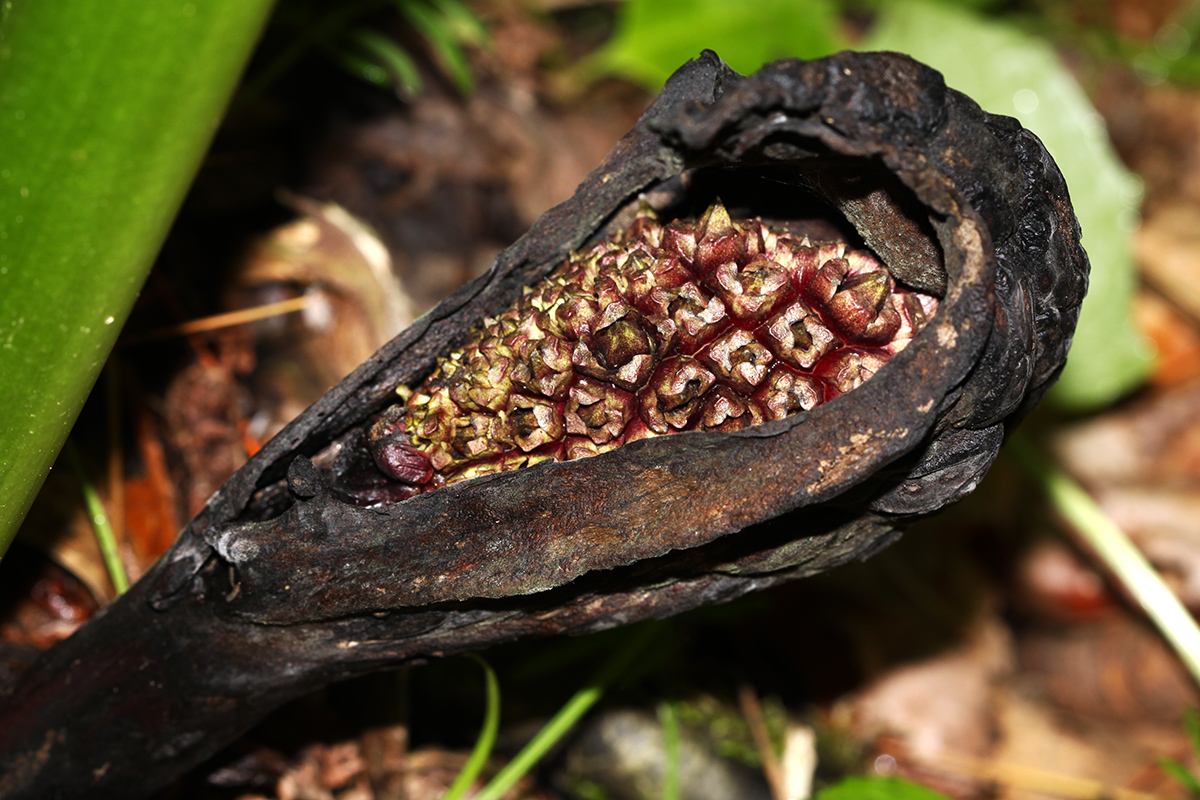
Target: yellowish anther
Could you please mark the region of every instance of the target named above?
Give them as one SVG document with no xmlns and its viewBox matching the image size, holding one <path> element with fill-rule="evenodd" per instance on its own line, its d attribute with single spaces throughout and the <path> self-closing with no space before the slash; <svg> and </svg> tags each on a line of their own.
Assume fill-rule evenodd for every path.
<svg viewBox="0 0 1200 800">
<path fill-rule="evenodd" d="M 853 288 L 853 292 L 857 295 L 864 306 L 868 306 L 878 311 L 890 293 L 887 273 L 880 271 L 870 273 L 861 279 Z"/>
<path fill-rule="evenodd" d="M 734 233 L 736 229 L 728 212 L 723 204 L 718 198 L 706 211 L 698 226 L 703 240 L 707 240 Z"/>
<path fill-rule="evenodd" d="M 656 221 L 658 220 L 658 216 L 654 210 L 645 199 L 640 199 L 639 208 L 636 217 L 638 219 L 648 219 Z"/>
</svg>

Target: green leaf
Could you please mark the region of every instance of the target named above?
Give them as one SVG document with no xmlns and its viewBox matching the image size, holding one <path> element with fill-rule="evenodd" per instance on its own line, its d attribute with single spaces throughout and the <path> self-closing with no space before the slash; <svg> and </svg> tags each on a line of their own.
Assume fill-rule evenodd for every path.
<svg viewBox="0 0 1200 800">
<path fill-rule="evenodd" d="M 945 796 L 921 786 L 898 778 L 851 777 L 818 792 L 815 800 L 948 800 Z"/>
<path fill-rule="evenodd" d="M 468 760 L 459 774 L 443 796 L 441 800 L 458 800 L 465 795 L 486 765 L 496 741 L 500 722 L 500 692 L 497 678 L 492 668 L 482 657 L 473 654 L 469 656 L 478 663 L 484 671 L 486 692 L 486 702 L 485 717 L 479 736 Z"/>
<path fill-rule="evenodd" d="M 0 18 L 0 314 L 0 368 L 4 389 L 0 424 L 0 554 L 6 548 L 61 447 L 116 338 L 204 154 L 269 11 L 269 0 L 192 0 L 168 3 L 139 0 L 5 0 Z"/>
<path fill-rule="evenodd" d="M 1130 305 L 1137 283 L 1132 251 L 1132 235 L 1137 223 L 1141 194 L 1141 182 L 1120 164 L 1105 133 L 1103 120 L 1049 45 L 1005 24 L 984 19 L 954 6 L 919 0 L 900 0 L 881 6 L 878 22 L 862 49 L 903 51 L 943 72 L 948 85 L 969 95 L 988 111 L 1014 116 L 1040 137 L 1066 177 L 1092 266 L 1091 283 L 1066 369 L 1050 398 L 1070 410 L 1086 410 L 1104 406 L 1143 383 L 1152 364 L 1151 351 L 1132 321 Z"/>
<path fill-rule="evenodd" d="M 697 58 L 703 49 L 713 49 L 734 69 L 744 73 L 753 72 L 767 62 L 788 57 L 815 58 L 843 48 L 835 5 L 828 0 L 761 0 L 755 3 L 732 3 L 725 0 L 630 0 L 622 5 L 615 35 L 586 67 L 594 75 L 616 74 L 657 90 L 673 72 L 689 59 Z"/>
</svg>

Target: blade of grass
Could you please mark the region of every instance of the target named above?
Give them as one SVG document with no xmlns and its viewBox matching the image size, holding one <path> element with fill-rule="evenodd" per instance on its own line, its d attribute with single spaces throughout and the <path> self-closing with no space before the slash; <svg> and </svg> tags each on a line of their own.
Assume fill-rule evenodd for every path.
<svg viewBox="0 0 1200 800">
<path fill-rule="evenodd" d="M 0 315 L 0 375 L 4 375 L 0 429 L 0 555 L 6 549 L 62 445 L 100 371 L 198 167 L 269 11 L 270 0 L 192 0 L 167 3 L 121 0 L 97 3 L 92 0 L 6 0 L 0 22 Z"/>
<path fill-rule="evenodd" d="M 739 688 L 738 697 L 742 714 L 747 723 L 756 748 L 762 762 L 764 775 L 771 790 L 772 796 L 776 800 L 785 800 L 786 796 L 782 765 L 771 741 L 760 701 L 754 689 L 748 684 L 744 684 Z"/>
<path fill-rule="evenodd" d="M 118 595 L 123 593 L 128 589 L 129 581 L 124 565 L 121 559 L 115 533 L 103 504 L 95 488 L 73 443 L 69 439 L 64 446 L 64 451 L 78 480 L 101 553 L 114 588 Z"/>
<path fill-rule="evenodd" d="M 1186 708 L 1184 714 L 1184 723 L 1194 754 L 1200 758 L 1200 713 L 1194 708 Z"/>
<path fill-rule="evenodd" d="M 188 336 L 193 334 L 213 331 L 304 310 L 315 301 L 315 294 L 306 294 L 302 296 L 201 318 L 153 330 L 144 334 L 121 338 L 120 345 L 126 347 L 176 337 Z"/>
<path fill-rule="evenodd" d="M 416 64 L 410 56 L 391 39 L 371 29 L 361 28 L 350 33 L 350 40 L 363 52 L 374 58 L 393 78 L 399 85 L 405 95 L 410 98 L 420 93 L 423 84 Z"/>
<path fill-rule="evenodd" d="M 1200 780 L 1194 775 L 1182 763 L 1170 758 L 1161 758 L 1157 761 L 1160 769 L 1182 786 L 1192 797 L 1200 797 Z"/>
<path fill-rule="evenodd" d="M 1008 443 L 1007 450 L 1024 470 L 1035 478 L 1058 512 L 1096 553 L 1154 623 L 1176 652 L 1196 682 L 1200 685 L 1200 628 L 1187 610 L 1125 533 L 1115 524 L 1084 489 L 1063 472 L 1054 466 L 1021 435 L 1017 433 Z"/>
<path fill-rule="evenodd" d="M 473 654 L 469 656 L 478 663 L 484 671 L 486 687 L 486 706 L 484 723 L 477 741 L 467 762 L 455 780 L 443 796 L 441 800 L 457 800 L 464 795 L 484 768 L 496 741 L 500 718 L 500 692 L 496 675 L 485 659 Z"/>
<path fill-rule="evenodd" d="M 474 800 L 498 800 L 530 770 L 599 700 L 607 689 L 628 670 L 634 661 L 661 632 L 659 624 L 645 624 L 618 650 L 603 663 L 588 684 L 576 692 L 519 753 L 475 796 Z"/>
<path fill-rule="evenodd" d="M 343 47 L 330 44 L 321 44 L 317 47 L 323 54 L 350 75 L 384 91 L 394 91 L 398 88 L 394 77 L 374 59 L 360 56 Z"/>
<path fill-rule="evenodd" d="M 681 794 L 681 736 L 679 723 L 673 703 L 665 701 L 659 704 L 658 714 L 663 733 L 665 762 L 663 775 L 662 800 L 680 800 Z"/>
<path fill-rule="evenodd" d="M 488 46 L 491 41 L 486 27 L 480 19 L 474 12 L 457 0 L 433 0 L 434 4 L 445 20 L 455 39 L 465 44 L 480 46 Z"/>
<path fill-rule="evenodd" d="M 294 65 L 312 48 L 328 43 L 345 32 L 349 26 L 371 12 L 387 4 L 390 0 L 364 0 L 360 2 L 335 5 L 333 10 L 315 22 L 303 26 L 286 48 L 263 68 L 256 71 L 241 88 L 236 99 L 239 107 L 253 102 Z"/>
<path fill-rule="evenodd" d="M 398 9 L 421 34 L 432 48 L 443 69 L 463 95 L 469 95 L 474 92 L 475 82 L 465 55 L 459 45 L 449 21 L 436 10 L 417 0 L 400 0 L 397 4 Z"/>
</svg>

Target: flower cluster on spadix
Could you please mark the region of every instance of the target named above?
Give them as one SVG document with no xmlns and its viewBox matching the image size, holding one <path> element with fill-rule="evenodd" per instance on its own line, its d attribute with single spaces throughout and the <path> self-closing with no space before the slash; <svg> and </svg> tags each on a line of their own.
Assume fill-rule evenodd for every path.
<svg viewBox="0 0 1200 800">
<path fill-rule="evenodd" d="M 874 255 L 839 242 L 814 242 L 755 220 L 733 220 L 718 201 L 699 219 L 662 224 L 646 209 L 626 231 L 577 253 L 498 318 L 487 320 L 459 350 L 442 359 L 422 387 L 398 389 L 403 401 L 386 410 L 368 431 L 368 442 L 378 467 L 391 478 L 426 489 L 496 471 L 595 455 L 639 439 L 688 431 L 732 431 L 811 409 L 859 386 L 906 346 L 937 308 L 937 299 L 899 284 Z"/>
</svg>

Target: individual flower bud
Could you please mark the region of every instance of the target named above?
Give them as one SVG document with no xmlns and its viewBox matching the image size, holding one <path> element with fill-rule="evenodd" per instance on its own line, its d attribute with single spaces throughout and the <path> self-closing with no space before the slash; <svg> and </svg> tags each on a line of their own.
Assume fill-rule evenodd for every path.
<svg viewBox="0 0 1200 800">
<path fill-rule="evenodd" d="M 728 387 L 718 386 L 704 397 L 698 420 L 698 429 L 705 431 L 728 432 L 737 431 L 764 421 L 764 414 L 755 402 L 739 395 Z"/>
<path fill-rule="evenodd" d="M 837 256 L 820 261 L 824 254 L 819 252 L 817 258 L 821 265 L 806 286 L 804 292 L 805 298 L 813 305 L 817 307 L 826 307 L 832 299 L 848 273 L 848 262 L 843 258 Z"/>
<path fill-rule="evenodd" d="M 678 223 L 674 223 L 663 228 L 662 245 L 665 250 L 683 259 L 690 266 L 694 259 L 697 241 L 694 226 Z"/>
<path fill-rule="evenodd" d="M 619 446 L 620 441 L 615 439 L 600 443 L 596 442 L 588 436 L 567 436 L 564 443 L 564 460 L 572 460 L 592 457 L 612 450 Z"/>
<path fill-rule="evenodd" d="M 508 435 L 502 420 L 497 417 L 485 413 L 475 412 L 457 419 L 451 442 L 454 453 L 460 458 L 478 459 L 500 453 L 502 449 L 502 439 Z"/>
<path fill-rule="evenodd" d="M 762 410 L 767 420 L 776 420 L 812 409 L 824 402 L 825 388 L 823 382 L 811 375 L 796 372 L 784 364 L 777 364 L 771 370 L 752 398 Z"/>
<path fill-rule="evenodd" d="M 789 236 L 775 236 L 775 244 L 770 250 L 773 259 L 789 274 L 796 289 L 803 295 L 821 265 L 819 248 L 813 246 L 807 238 L 797 242 Z"/>
<path fill-rule="evenodd" d="M 673 430 L 682 430 L 690 424 L 698 411 L 701 397 L 715 384 L 716 376 L 693 357 L 679 356 L 660 363 L 648 384 L 638 393 L 639 411 L 642 420 L 652 432 L 665 435 Z"/>
<path fill-rule="evenodd" d="M 843 281 L 829 302 L 828 306 L 833 323 L 844 336 L 857 343 L 879 343 L 892 339 L 900 327 L 900 316 L 890 302 L 892 280 L 885 270 L 881 269 L 850 277 Z"/>
<path fill-rule="evenodd" d="M 724 304 L 719 297 L 709 294 L 692 281 L 675 288 L 653 290 L 648 299 L 651 308 L 648 312 L 655 316 L 667 318 L 674 324 L 679 336 L 679 349 L 686 353 L 693 353 L 709 341 L 721 330 L 730 325 Z"/>
<path fill-rule="evenodd" d="M 795 294 L 791 276 L 781 265 L 765 256 L 756 254 L 744 267 L 730 261 L 720 265 L 713 271 L 710 279 L 733 321 L 743 327 L 756 327 Z"/>
<path fill-rule="evenodd" d="M 749 332 L 738 328 L 731 328 L 698 356 L 718 377 L 743 393 L 750 394 L 765 378 L 774 359 L 769 350 Z"/>
<path fill-rule="evenodd" d="M 711 206 L 697 225 L 697 231 L 700 236 L 694 256 L 694 266 L 699 275 L 706 277 L 721 265 L 737 261 L 745 252 L 745 239 L 733 224 L 725 207 L 718 202 Z"/>
<path fill-rule="evenodd" d="M 599 312 L 599 304 L 595 298 L 587 295 L 564 296 L 560 303 L 555 306 L 554 319 L 557 323 L 558 329 L 564 337 L 573 340 L 577 340 L 591 332 L 593 323 Z"/>
<path fill-rule="evenodd" d="M 668 255 L 655 259 L 642 253 L 635 257 L 631 257 L 632 266 L 628 281 L 628 300 L 640 309 L 647 303 L 652 291 L 675 288 L 693 280 L 694 273 L 685 265 L 678 256 Z"/>
<path fill-rule="evenodd" d="M 545 445 L 559 440 L 564 435 L 564 423 L 558 404 L 541 398 L 518 395 L 512 395 L 509 400 L 506 415 L 509 428 L 509 439 L 522 451 L 527 453 Z"/>
<path fill-rule="evenodd" d="M 662 226 L 658 223 L 657 216 L 649 205 L 643 204 L 639 210 L 635 219 L 626 232 L 626 237 L 633 241 L 645 244 L 657 249 L 661 244 L 663 232 Z"/>
<path fill-rule="evenodd" d="M 842 348 L 819 362 L 813 373 L 822 379 L 827 387 L 827 399 L 850 392 L 872 376 L 886 363 L 886 359 L 878 354 L 856 348 Z"/>
<path fill-rule="evenodd" d="M 434 471 L 430 458 L 426 453 L 412 445 L 403 427 L 404 409 L 397 404 L 386 409 L 377 421 L 367 429 L 368 446 L 377 466 L 387 476 L 399 481 L 415 485 L 428 484 L 432 478 Z"/>
<path fill-rule="evenodd" d="M 901 289 L 893 293 L 891 301 L 900 320 L 900 324 L 892 339 L 879 348 L 891 355 L 900 352 L 925 325 L 928 319 L 936 309 L 936 303 L 926 303 L 922 296 L 907 290 Z"/>
<path fill-rule="evenodd" d="M 525 391 L 534 393 L 556 400 L 565 400 L 567 390 L 574 375 L 571 360 L 571 346 L 564 340 L 554 335 L 525 343 L 513 368 L 512 379 L 514 384 Z"/>
<path fill-rule="evenodd" d="M 591 336 L 576 343 L 572 356 L 572 362 L 580 372 L 601 380 L 609 380 L 627 391 L 634 391 L 648 379 L 655 363 L 655 338 L 652 330 L 633 307 L 622 301 L 614 301 L 609 304 L 594 322 L 594 331 Z"/>
<path fill-rule="evenodd" d="M 761 330 L 762 340 L 776 357 L 795 367 L 808 370 L 827 354 L 841 345 L 841 341 L 827 328 L 816 313 L 803 301 L 795 300 L 768 320 Z"/>
<path fill-rule="evenodd" d="M 634 405 L 634 395 L 601 381 L 581 376 L 570 389 L 564 412 L 564 420 L 566 431 L 571 434 L 586 436 L 597 445 L 608 443 L 620 437 L 633 415 Z"/>
</svg>

